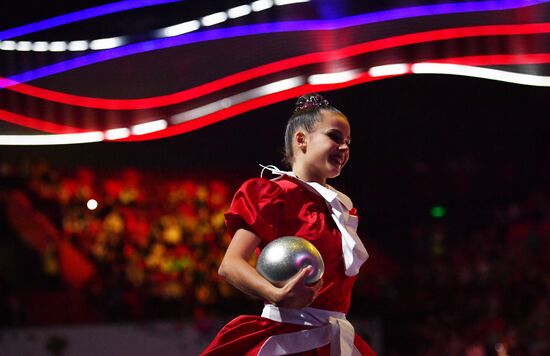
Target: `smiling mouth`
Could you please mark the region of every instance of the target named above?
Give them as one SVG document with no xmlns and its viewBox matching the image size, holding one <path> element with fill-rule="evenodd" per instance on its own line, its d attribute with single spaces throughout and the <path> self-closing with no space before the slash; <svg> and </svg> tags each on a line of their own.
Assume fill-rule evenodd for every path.
<svg viewBox="0 0 550 356">
<path fill-rule="evenodd" d="M 340 168 L 343 165 L 344 161 L 345 160 L 341 157 L 331 156 L 329 158 L 331 162 L 339 166 Z"/>
</svg>

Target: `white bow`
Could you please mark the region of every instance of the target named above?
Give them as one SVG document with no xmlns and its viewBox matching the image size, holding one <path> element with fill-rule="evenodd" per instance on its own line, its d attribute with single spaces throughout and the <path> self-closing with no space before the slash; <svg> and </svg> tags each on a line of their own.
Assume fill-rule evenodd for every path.
<svg viewBox="0 0 550 356">
<path fill-rule="evenodd" d="M 364 246 L 357 233 L 358 218 L 348 213 L 353 207 L 351 200 L 344 194 L 330 187 L 328 188 L 316 182 L 306 182 L 300 179 L 292 172 L 282 171 L 273 165 L 264 166 L 260 165 L 263 168 L 260 175 L 263 176 L 263 172 L 267 170 L 276 175 L 287 175 L 294 178 L 309 190 L 321 196 L 326 200 L 331 216 L 335 222 L 342 236 L 342 249 L 345 266 L 345 275 L 352 276 L 358 274 L 361 265 L 368 259 L 369 255 Z"/>
</svg>

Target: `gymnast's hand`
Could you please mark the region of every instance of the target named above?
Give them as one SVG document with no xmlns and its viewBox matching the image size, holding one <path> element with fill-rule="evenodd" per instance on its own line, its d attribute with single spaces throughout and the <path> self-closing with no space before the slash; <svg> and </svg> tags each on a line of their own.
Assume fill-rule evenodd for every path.
<svg viewBox="0 0 550 356">
<path fill-rule="evenodd" d="M 303 308 L 311 305 L 316 298 L 320 289 L 322 288 L 323 280 L 321 279 L 313 284 L 305 284 L 305 280 L 313 270 L 313 266 L 307 266 L 301 270 L 285 284 L 280 289 L 280 295 L 276 304 L 277 306 L 291 308 Z"/>
</svg>

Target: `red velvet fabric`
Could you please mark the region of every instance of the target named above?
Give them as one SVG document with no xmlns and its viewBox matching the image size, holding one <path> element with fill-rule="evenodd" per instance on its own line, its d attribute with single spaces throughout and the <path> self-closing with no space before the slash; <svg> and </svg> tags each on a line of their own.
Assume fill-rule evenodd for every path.
<svg viewBox="0 0 550 356">
<path fill-rule="evenodd" d="M 274 239 L 284 236 L 298 236 L 306 239 L 315 245 L 321 254 L 325 263 L 324 284 L 312 306 L 310 307 L 346 313 L 350 307 L 351 295 L 355 277 L 345 276 L 340 232 L 331 217 L 325 201 L 322 197 L 308 190 L 292 177 L 284 176 L 274 181 L 261 178 L 250 179 L 242 185 L 235 195 L 230 208 L 226 214 L 226 226 L 231 237 L 238 229 L 243 228 L 253 232 L 261 238 L 260 249 Z M 256 355 L 262 344 L 272 335 L 302 330 L 304 326 L 279 323 L 259 316 L 239 316 L 224 327 L 205 351 L 203 355 Z M 356 335 L 356 346 L 366 355 L 374 354 L 365 342 Z M 319 351 L 312 350 L 311 355 L 322 355 L 329 350 L 328 346 Z"/>
<path fill-rule="evenodd" d="M 270 336 L 294 332 L 307 329 L 307 327 L 296 325 L 276 322 L 268 319 L 250 315 L 242 315 L 229 322 L 218 334 L 206 350 L 200 356 L 231 356 L 235 355 L 256 356 L 264 343 Z M 365 341 L 356 334 L 354 344 L 363 356 L 374 356 L 376 355 Z M 330 344 L 323 347 L 294 355 L 309 356 L 330 356 Z"/>
</svg>

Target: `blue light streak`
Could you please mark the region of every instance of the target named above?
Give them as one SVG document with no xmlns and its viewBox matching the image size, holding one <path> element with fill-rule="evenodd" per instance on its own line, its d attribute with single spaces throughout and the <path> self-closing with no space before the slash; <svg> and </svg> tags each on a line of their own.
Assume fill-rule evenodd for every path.
<svg viewBox="0 0 550 356">
<path fill-rule="evenodd" d="M 517 1 L 506 0 L 500 1 L 453 3 L 402 8 L 358 15 L 339 19 L 298 21 L 257 24 L 217 29 L 186 34 L 175 37 L 145 41 L 86 55 L 28 71 L 9 77 L 9 79 L 22 83 L 105 61 L 141 53 L 200 42 L 252 35 L 298 31 L 334 30 L 350 27 L 399 19 L 428 16 L 472 12 L 503 10 L 531 6 L 549 2 L 550 0 L 527 0 Z M 0 88 L 6 87 L 4 83 Z"/>
<path fill-rule="evenodd" d="M 115 13 L 144 7 L 153 6 L 180 1 L 182 0 L 126 0 L 100 6 L 78 11 L 29 24 L 1 31 L 0 32 L 0 40 L 10 39 L 59 26 L 92 18 Z"/>
</svg>

